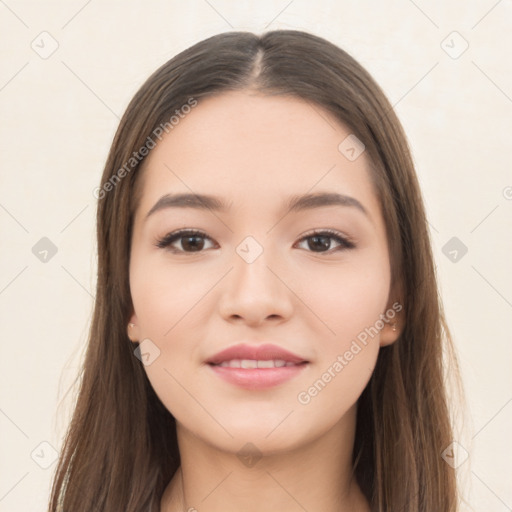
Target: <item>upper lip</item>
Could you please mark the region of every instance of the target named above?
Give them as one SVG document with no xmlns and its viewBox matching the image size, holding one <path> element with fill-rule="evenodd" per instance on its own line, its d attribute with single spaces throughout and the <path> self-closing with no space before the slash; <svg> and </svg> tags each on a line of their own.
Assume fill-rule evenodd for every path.
<svg viewBox="0 0 512 512">
<path fill-rule="evenodd" d="M 206 362 L 210 364 L 219 364 L 223 362 L 237 359 L 242 360 L 281 360 L 297 364 L 308 361 L 301 357 L 279 346 L 271 344 L 261 344 L 255 345 L 237 344 L 219 352 L 208 359 Z"/>
</svg>

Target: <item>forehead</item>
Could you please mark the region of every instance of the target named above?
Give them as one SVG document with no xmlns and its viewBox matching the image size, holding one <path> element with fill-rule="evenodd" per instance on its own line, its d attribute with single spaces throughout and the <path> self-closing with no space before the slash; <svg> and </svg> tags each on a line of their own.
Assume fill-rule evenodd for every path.
<svg viewBox="0 0 512 512">
<path fill-rule="evenodd" d="M 330 190 L 357 197 L 374 216 L 378 214 L 379 207 L 371 183 L 367 159 L 364 152 L 354 160 L 349 160 L 339 147 L 351 134 L 350 128 L 341 123 L 329 112 L 320 106 L 298 98 L 281 96 L 266 96 L 256 92 L 235 91 L 201 99 L 188 114 L 183 114 L 168 134 L 164 136 L 144 161 L 143 170 L 141 209 L 147 212 L 161 195 L 171 192 L 202 193 L 222 196 L 238 206 L 261 206 L 273 201 L 280 202 L 291 195 Z"/>
</svg>

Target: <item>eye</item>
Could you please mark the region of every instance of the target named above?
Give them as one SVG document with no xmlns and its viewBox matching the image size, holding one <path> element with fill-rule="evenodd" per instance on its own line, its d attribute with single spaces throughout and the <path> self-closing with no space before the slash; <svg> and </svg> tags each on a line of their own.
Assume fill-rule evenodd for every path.
<svg viewBox="0 0 512 512">
<path fill-rule="evenodd" d="M 205 241 L 213 241 L 204 232 L 197 230 L 180 230 L 169 234 L 157 240 L 155 245 L 160 248 L 166 248 L 176 253 L 186 253 L 199 252 L 214 247 L 214 244 L 205 247 Z M 347 249 L 355 248 L 355 244 L 347 237 L 342 236 L 338 232 L 331 230 L 324 230 L 320 231 L 313 231 L 299 240 L 299 244 L 307 243 L 307 249 L 312 252 L 323 253 Z M 332 248 L 332 241 L 339 246 Z"/>
<path fill-rule="evenodd" d="M 155 245 L 160 248 L 166 248 L 177 253 L 182 252 L 186 253 L 193 252 L 200 252 L 205 249 L 212 248 L 210 247 L 205 247 L 205 240 L 212 240 L 203 232 L 196 230 L 183 230 L 174 232 L 168 234 L 162 238 L 157 240 Z M 181 247 L 175 247 L 176 241 Z"/>
<path fill-rule="evenodd" d="M 332 252 L 340 250 L 355 248 L 355 244 L 347 237 L 341 236 L 338 232 L 330 230 L 323 230 L 321 231 L 315 231 L 303 237 L 299 242 L 307 244 L 307 248 L 312 252 Z M 333 239 L 338 245 L 338 247 L 331 248 Z"/>
</svg>

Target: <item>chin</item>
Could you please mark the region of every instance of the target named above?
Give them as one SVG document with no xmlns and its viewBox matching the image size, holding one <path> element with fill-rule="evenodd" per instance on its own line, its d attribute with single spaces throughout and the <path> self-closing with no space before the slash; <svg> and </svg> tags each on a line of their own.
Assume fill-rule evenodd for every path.
<svg viewBox="0 0 512 512">
<path fill-rule="evenodd" d="M 286 453 L 295 449 L 308 441 L 298 432 L 290 432 L 290 430 L 284 430 L 280 433 L 274 432 L 269 435 L 269 429 L 253 428 L 231 430 L 233 438 L 226 439 L 225 435 L 222 439 L 212 440 L 215 446 L 219 449 L 235 454 L 240 458 L 249 457 L 258 458 L 262 456 L 268 456 Z"/>
</svg>

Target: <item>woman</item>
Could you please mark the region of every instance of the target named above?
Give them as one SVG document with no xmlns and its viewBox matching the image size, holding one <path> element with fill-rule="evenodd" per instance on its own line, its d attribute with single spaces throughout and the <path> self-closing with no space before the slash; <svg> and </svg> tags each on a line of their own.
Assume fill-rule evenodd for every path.
<svg viewBox="0 0 512 512">
<path fill-rule="evenodd" d="M 258 511 L 262 510 L 451 512 L 457 509 L 455 473 L 440 455 L 452 441 L 441 351 L 453 349 L 439 298 L 422 197 L 403 129 L 379 86 L 350 55 L 323 39 L 301 31 L 271 31 L 260 36 L 242 32 L 223 33 L 200 42 L 173 58 L 152 75 L 132 99 L 116 133 L 97 195 L 98 201 L 98 278 L 95 309 L 77 404 L 55 476 L 50 511 Z"/>
</svg>

